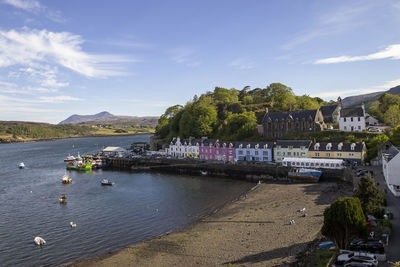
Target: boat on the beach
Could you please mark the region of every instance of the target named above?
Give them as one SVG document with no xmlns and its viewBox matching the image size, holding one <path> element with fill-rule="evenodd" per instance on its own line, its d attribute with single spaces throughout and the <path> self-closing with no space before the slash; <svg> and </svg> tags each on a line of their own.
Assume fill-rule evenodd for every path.
<svg viewBox="0 0 400 267">
<path fill-rule="evenodd" d="M 35 244 L 40 246 L 46 244 L 46 241 L 41 237 L 38 236 L 34 238 L 34 240 Z"/>
<path fill-rule="evenodd" d="M 65 184 L 70 184 L 72 181 L 72 179 L 67 176 L 69 175 L 64 174 L 64 176 L 62 178 L 62 183 Z"/>
<path fill-rule="evenodd" d="M 107 179 L 103 179 L 101 182 L 101 185 L 108 186 L 112 186 L 113 184 L 113 182 Z"/>
<path fill-rule="evenodd" d="M 288 177 L 291 178 L 295 179 L 306 180 L 314 182 L 318 182 L 322 174 L 322 171 L 314 169 L 298 168 L 300 169 L 296 169 L 293 171 L 289 171 L 288 173 Z"/>
<path fill-rule="evenodd" d="M 18 166 L 20 169 L 24 169 L 25 167 L 24 163 L 22 162 L 21 163 L 20 162 Z"/>
</svg>

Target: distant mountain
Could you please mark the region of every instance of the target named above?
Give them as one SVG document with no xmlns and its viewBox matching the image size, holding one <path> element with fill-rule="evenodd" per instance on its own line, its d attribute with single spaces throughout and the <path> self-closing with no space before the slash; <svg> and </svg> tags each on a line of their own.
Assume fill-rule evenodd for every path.
<svg viewBox="0 0 400 267">
<path fill-rule="evenodd" d="M 117 116 L 105 111 L 92 115 L 79 115 L 75 114 L 60 122 L 59 124 L 129 124 L 135 124 L 141 126 L 154 127 L 157 125 L 159 117 L 153 116 L 142 117 L 130 116 Z"/>
<path fill-rule="evenodd" d="M 363 102 L 365 103 L 374 101 L 378 99 L 383 93 L 387 93 L 391 94 L 400 95 L 400 85 L 390 89 L 387 91 L 383 91 L 366 94 L 359 95 L 346 97 L 342 100 L 342 104 L 344 107 L 348 107 L 361 104 Z"/>
</svg>

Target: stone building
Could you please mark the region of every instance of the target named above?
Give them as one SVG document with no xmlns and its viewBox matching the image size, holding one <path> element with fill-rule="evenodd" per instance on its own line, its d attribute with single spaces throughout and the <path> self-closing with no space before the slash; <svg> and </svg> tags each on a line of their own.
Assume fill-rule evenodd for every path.
<svg viewBox="0 0 400 267">
<path fill-rule="evenodd" d="M 286 134 L 302 132 L 317 132 L 321 131 L 325 128 L 324 119 L 322 113 L 319 109 L 313 110 L 296 111 L 276 112 L 268 112 L 267 108 L 262 123 L 262 128 L 263 136 L 267 137 L 278 138 L 285 136 Z"/>
</svg>

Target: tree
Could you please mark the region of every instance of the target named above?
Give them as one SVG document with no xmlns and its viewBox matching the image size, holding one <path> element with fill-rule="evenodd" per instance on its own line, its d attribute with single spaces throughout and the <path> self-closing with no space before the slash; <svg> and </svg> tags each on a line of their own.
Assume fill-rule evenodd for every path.
<svg viewBox="0 0 400 267">
<path fill-rule="evenodd" d="M 222 128 L 223 132 L 222 137 L 226 138 L 230 140 L 243 140 L 254 135 L 257 129 L 257 121 L 254 112 L 245 112 L 240 114 L 235 114 L 229 113 L 227 118 L 225 127 Z"/>
<path fill-rule="evenodd" d="M 367 138 L 366 144 L 367 148 L 368 148 L 366 161 L 368 162 L 377 156 L 378 147 L 382 144 L 389 140 L 388 136 L 384 134 L 380 134 L 368 139 Z"/>
<path fill-rule="evenodd" d="M 399 125 L 395 127 L 394 127 L 391 132 L 390 139 L 391 143 L 396 146 L 400 146 L 400 125 Z"/>
<path fill-rule="evenodd" d="M 375 185 L 371 175 L 368 174 L 360 178 L 360 183 L 359 181 L 358 188 L 354 195 L 360 199 L 361 204 L 364 214 L 373 215 L 378 218 L 382 218 L 383 214 L 383 210 L 382 206 L 385 202 L 385 198 L 379 188 Z"/>
<path fill-rule="evenodd" d="M 384 122 L 387 124 L 394 126 L 398 125 L 400 122 L 400 107 L 397 105 L 391 105 L 387 110 L 384 115 Z"/>
<path fill-rule="evenodd" d="M 322 234 L 331 239 L 334 240 L 337 245 L 337 247 L 346 249 L 350 240 L 355 237 L 365 237 L 367 232 L 366 221 L 361 205 L 360 200 L 354 197 L 344 197 L 337 200 L 329 207 L 325 210 L 324 215 L 324 223 L 322 229 Z"/>
</svg>

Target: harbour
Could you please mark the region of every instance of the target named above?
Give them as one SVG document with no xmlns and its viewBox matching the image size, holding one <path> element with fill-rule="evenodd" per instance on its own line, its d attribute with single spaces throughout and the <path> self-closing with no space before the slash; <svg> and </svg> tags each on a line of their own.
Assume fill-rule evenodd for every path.
<svg viewBox="0 0 400 267">
<path fill-rule="evenodd" d="M 146 141 L 150 136 L 81 138 L 35 143 L 3 144 L 0 151 L 0 164 L 1 170 L 0 188 L 1 214 L 7 214 L 0 222 L 0 236 L 2 243 L 0 250 L 1 266 L 63 265 L 119 249 L 187 226 L 237 198 L 252 187 L 251 183 L 226 179 L 216 179 L 205 176 L 201 177 L 151 172 L 125 172 L 110 170 L 94 170 L 89 173 L 66 170 L 63 160 L 68 154 L 75 155 L 79 152 L 93 153 L 108 145 L 127 147 L 135 141 Z M 41 247 L 32 242 L 37 235 L 46 240 L 46 244 Z M 101 186 L 100 181 L 106 177 L 114 182 L 114 186 Z M 71 180 L 71 184 L 64 184 L 60 181 L 66 172 Z M 61 194 L 67 195 L 67 203 L 60 206 L 59 199 Z M 24 162 L 26 168 L 18 169 L 18 162 Z M 71 227 L 70 222 L 76 223 L 76 227 Z"/>
</svg>

